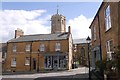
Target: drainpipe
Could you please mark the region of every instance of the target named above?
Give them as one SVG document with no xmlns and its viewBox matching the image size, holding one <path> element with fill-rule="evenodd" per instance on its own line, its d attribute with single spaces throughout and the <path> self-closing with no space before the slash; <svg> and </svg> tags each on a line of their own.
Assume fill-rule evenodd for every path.
<svg viewBox="0 0 120 80">
<path fill-rule="evenodd" d="M 32 64 L 31 66 L 32 62 L 31 64 L 32 60 L 32 45 L 33 41 L 31 42 L 30 51 L 30 72 L 31 70 Z"/>
<path fill-rule="evenodd" d="M 99 14 L 98 15 L 98 22 L 99 34 L 100 46 L 100 55 L 101 65 L 102 63 L 102 54 L 101 41 L 101 36 L 100 25 Z M 101 66 L 100 70 L 102 78 L 102 80 L 104 80 L 104 73 L 103 66 Z"/>
</svg>

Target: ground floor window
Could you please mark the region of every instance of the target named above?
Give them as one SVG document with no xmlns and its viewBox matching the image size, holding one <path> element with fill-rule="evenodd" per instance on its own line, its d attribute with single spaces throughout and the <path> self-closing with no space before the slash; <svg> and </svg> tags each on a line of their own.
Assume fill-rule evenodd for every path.
<svg viewBox="0 0 120 80">
<path fill-rule="evenodd" d="M 60 56 L 59 59 L 59 67 L 62 68 L 66 68 L 66 64 L 67 64 L 65 56 Z"/>
<path fill-rule="evenodd" d="M 16 67 L 16 58 L 12 58 L 11 63 L 11 67 Z"/>
<path fill-rule="evenodd" d="M 52 57 L 50 56 L 46 56 L 45 59 L 45 68 L 52 68 Z"/>
<path fill-rule="evenodd" d="M 45 56 L 45 69 L 63 69 L 67 67 L 66 57 L 64 56 Z"/>
<path fill-rule="evenodd" d="M 30 65 L 30 59 L 31 58 L 27 57 L 25 59 L 25 65 Z"/>
</svg>

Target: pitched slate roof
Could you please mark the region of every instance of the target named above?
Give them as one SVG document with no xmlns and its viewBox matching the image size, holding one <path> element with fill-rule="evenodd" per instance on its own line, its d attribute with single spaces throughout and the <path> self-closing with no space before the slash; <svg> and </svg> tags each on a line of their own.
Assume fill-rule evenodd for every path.
<svg viewBox="0 0 120 80">
<path fill-rule="evenodd" d="M 75 39 L 73 40 L 73 44 L 76 44 L 87 43 L 86 38 L 81 38 L 83 39 Z"/>
<path fill-rule="evenodd" d="M 18 42 L 31 41 L 38 41 L 43 40 L 41 41 L 48 40 L 58 40 L 67 39 L 69 34 L 68 32 L 63 32 L 65 33 L 61 33 L 49 34 L 44 34 L 30 35 L 24 35 L 20 37 L 16 38 L 14 38 L 8 41 L 9 42 Z"/>
</svg>

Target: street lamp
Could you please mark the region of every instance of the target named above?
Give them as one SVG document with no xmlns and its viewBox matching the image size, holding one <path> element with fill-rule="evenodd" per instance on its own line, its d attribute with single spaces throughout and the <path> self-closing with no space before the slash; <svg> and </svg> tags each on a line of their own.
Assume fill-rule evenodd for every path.
<svg viewBox="0 0 120 80">
<path fill-rule="evenodd" d="M 75 44 L 74 47 L 74 61 L 75 65 L 74 63 L 74 68 L 76 68 L 76 58 L 77 48 L 77 44 Z"/>
<path fill-rule="evenodd" d="M 32 59 L 32 46 L 33 40 L 30 45 L 30 72 L 32 69 L 31 70 L 32 65 L 32 61 L 31 63 Z"/>
<path fill-rule="evenodd" d="M 89 80 L 91 80 L 91 76 L 90 69 L 90 63 L 89 50 L 89 45 L 91 40 L 89 36 L 88 36 L 86 40 L 88 44 L 88 60 L 89 72 Z"/>
<path fill-rule="evenodd" d="M 37 72 L 39 72 L 39 58 L 40 50 L 38 48 L 38 63 Z"/>
</svg>

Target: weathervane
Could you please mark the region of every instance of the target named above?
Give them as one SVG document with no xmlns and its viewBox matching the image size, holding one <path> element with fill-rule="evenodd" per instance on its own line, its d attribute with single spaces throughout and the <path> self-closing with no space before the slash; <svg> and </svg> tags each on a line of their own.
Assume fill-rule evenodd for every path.
<svg viewBox="0 0 120 80">
<path fill-rule="evenodd" d="M 59 6 L 57 4 L 57 15 L 59 10 L 58 8 Z"/>
</svg>

